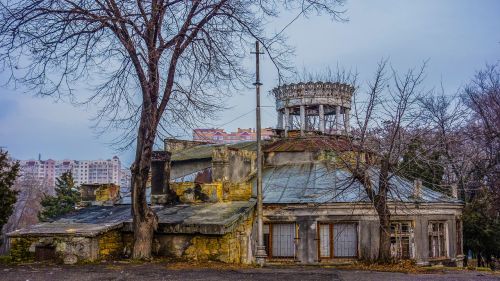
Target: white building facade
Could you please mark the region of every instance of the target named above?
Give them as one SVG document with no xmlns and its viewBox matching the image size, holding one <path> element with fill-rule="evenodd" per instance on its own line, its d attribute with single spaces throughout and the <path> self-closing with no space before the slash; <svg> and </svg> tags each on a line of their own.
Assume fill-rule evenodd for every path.
<svg viewBox="0 0 500 281">
<path fill-rule="evenodd" d="M 50 159 L 46 160 L 20 160 L 20 176 L 22 177 L 31 176 L 49 186 L 55 186 L 56 178 L 61 176 L 64 172 L 71 171 L 73 176 L 76 187 L 82 184 L 99 184 L 112 183 L 118 185 L 122 184 L 121 174 L 122 175 L 121 163 L 118 157 L 114 156 L 112 159 L 102 160 L 54 160 Z"/>
</svg>

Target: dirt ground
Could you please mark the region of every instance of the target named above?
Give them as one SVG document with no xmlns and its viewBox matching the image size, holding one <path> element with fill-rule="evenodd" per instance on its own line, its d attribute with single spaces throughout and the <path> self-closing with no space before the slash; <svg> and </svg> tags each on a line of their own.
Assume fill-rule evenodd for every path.
<svg viewBox="0 0 500 281">
<path fill-rule="evenodd" d="M 319 280 L 339 280 L 354 281 L 377 280 L 473 280 L 500 280 L 500 275 L 473 271 L 446 271 L 429 274 L 414 274 L 349 270 L 340 270 L 332 268 L 306 267 L 295 266 L 291 267 L 237 268 L 227 268 L 207 267 L 203 268 L 173 267 L 167 264 L 156 263 L 136 264 L 109 263 L 105 264 L 80 265 L 70 266 L 36 264 L 24 265 L 0 265 L 0 280 L 44 281 L 69 280 L 136 280 L 145 281 L 168 280 L 210 280 L 219 281 L 228 280 L 235 281 L 258 280 L 284 280 L 288 281 Z"/>
</svg>

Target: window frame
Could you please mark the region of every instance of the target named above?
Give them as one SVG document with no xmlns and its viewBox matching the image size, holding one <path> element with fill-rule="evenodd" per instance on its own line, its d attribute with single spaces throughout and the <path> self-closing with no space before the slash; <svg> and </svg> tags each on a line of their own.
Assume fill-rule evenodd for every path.
<svg viewBox="0 0 500 281">
<path fill-rule="evenodd" d="M 395 239 L 396 241 L 395 245 L 396 244 L 397 246 L 402 245 L 401 240 L 402 242 L 403 238 L 408 238 L 408 257 L 404 257 L 403 254 L 403 249 L 401 248 L 397 253 L 401 252 L 401 256 L 399 258 L 397 255 L 393 257 L 397 259 L 404 260 L 412 259 L 413 258 L 412 239 L 414 228 L 415 228 L 414 221 L 410 220 L 395 220 L 390 222 L 391 253 L 391 257 L 392 255 L 392 240 Z M 395 225 L 399 225 L 401 226 L 401 230 L 399 233 L 397 230 L 393 232 L 393 227 L 391 227 L 395 224 Z M 407 224 L 408 226 L 408 231 L 403 233 L 402 229 L 403 224 Z M 397 242 L 400 241 L 400 243 Z"/>
<path fill-rule="evenodd" d="M 268 226 L 269 230 L 268 236 L 265 240 L 265 246 L 267 243 L 266 251 L 267 257 L 268 259 L 277 260 L 295 260 L 297 257 L 297 242 L 300 238 L 299 237 L 298 226 L 296 222 L 288 222 L 282 221 L 284 222 L 266 222 L 265 221 L 264 226 Z M 293 249 L 294 255 L 292 256 L 273 256 L 273 225 L 282 225 L 284 224 L 289 224 L 294 226 L 294 234 L 293 243 L 294 251 Z"/>
<path fill-rule="evenodd" d="M 359 258 L 359 222 L 355 221 L 337 221 L 333 222 L 317 221 L 317 232 L 316 230 L 317 238 L 316 236 L 317 243 L 317 256 L 319 261 L 323 260 L 344 259 L 355 259 Z M 355 236 L 355 255 L 351 256 L 335 256 L 335 243 L 334 232 L 335 226 L 340 224 L 350 224 L 354 225 L 356 238 Z M 321 256 L 321 247 L 320 226 L 323 225 L 329 225 L 329 248 L 330 250 L 329 257 Z"/>
<path fill-rule="evenodd" d="M 430 220 L 428 223 L 428 229 L 427 233 L 428 243 L 428 249 L 429 253 L 428 256 L 430 260 L 437 259 L 444 259 L 448 258 L 449 254 L 448 243 L 449 243 L 448 234 L 448 225 L 446 221 L 439 221 Z M 438 255 L 434 257 L 434 252 L 432 247 L 432 237 L 438 237 Z M 441 251 L 439 251 L 441 242 L 443 246 L 443 251 L 444 255 L 441 255 Z M 437 231 L 432 230 L 435 223 L 437 226 Z M 442 234 L 440 229 L 440 225 L 442 225 Z M 442 236 L 444 241 L 439 238 Z"/>
</svg>

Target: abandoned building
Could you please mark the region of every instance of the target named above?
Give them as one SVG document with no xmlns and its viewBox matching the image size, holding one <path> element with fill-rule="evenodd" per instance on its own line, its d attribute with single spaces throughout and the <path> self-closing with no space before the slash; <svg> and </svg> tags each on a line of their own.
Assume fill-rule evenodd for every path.
<svg viewBox="0 0 500 281">
<path fill-rule="evenodd" d="M 264 239 L 268 262 L 311 264 L 339 263 L 375 259 L 378 253 L 379 233 L 378 217 L 363 188 L 337 160 L 337 156 L 351 152 L 349 133 L 349 112 L 353 88 L 346 84 L 317 82 L 293 84 L 274 89 L 278 114 L 278 124 L 274 138 L 263 145 L 263 167 Z M 166 139 L 164 151 L 155 152 L 153 156 L 150 201 L 159 218 L 159 226 L 155 233 L 154 250 L 156 255 L 188 260 L 214 260 L 233 263 L 255 263 L 256 237 L 255 209 L 256 185 L 256 141 L 231 144 L 208 144 L 203 142 Z M 455 190 L 451 196 L 434 191 L 426 187 L 419 181 L 411 182 L 401 177 L 393 176 L 390 183 L 389 205 L 391 212 L 391 253 L 397 259 L 411 259 L 422 265 L 440 263 L 460 265 L 463 260 L 461 214 L 463 206 Z M 77 211 L 51 223 L 41 223 L 30 228 L 17 230 L 9 234 L 13 254 L 41 259 L 58 257 L 68 263 L 130 254 L 132 235 L 129 197 L 124 197 L 110 206 L 98 204 Z M 377 170 L 375 166 L 370 175 L 374 183 L 377 179 Z"/>
</svg>

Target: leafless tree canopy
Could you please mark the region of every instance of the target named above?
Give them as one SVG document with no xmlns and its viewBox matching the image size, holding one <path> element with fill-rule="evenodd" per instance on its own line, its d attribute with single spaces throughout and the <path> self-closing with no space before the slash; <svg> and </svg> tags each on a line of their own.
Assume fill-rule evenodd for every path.
<svg viewBox="0 0 500 281">
<path fill-rule="evenodd" d="M 107 130 L 111 124 L 114 128 L 125 129 L 133 137 L 138 121 L 142 105 L 155 108 L 156 121 L 166 129 L 176 123 L 188 124 L 209 117 L 223 105 L 223 98 L 235 88 L 249 82 L 249 74 L 242 64 L 243 59 L 248 53 L 255 37 L 261 42 L 280 71 L 288 70 L 287 57 L 292 49 L 285 44 L 283 34 L 266 36 L 265 27 L 270 18 L 276 17 L 282 9 L 297 9 L 301 13 L 325 12 L 335 18 L 340 18 L 343 12 L 337 10 L 342 1 L 335 0 L 313 1 L 252 1 L 248 0 L 230 1 L 129 1 L 50 0 L 32 1 L 3 1 L 1 5 L 0 25 L 0 61 L 3 67 L 12 70 L 12 79 L 30 86 L 30 90 L 41 95 L 69 95 L 75 101 L 81 101 L 100 106 L 97 122 L 101 130 Z M 84 96 L 75 88 L 83 82 L 83 86 L 92 85 L 95 90 L 91 96 Z"/>
<path fill-rule="evenodd" d="M 286 59 L 291 49 L 284 43 L 283 34 L 267 35 L 264 28 L 270 19 L 277 16 L 282 9 L 298 9 L 298 15 L 323 12 L 336 19 L 343 13 L 337 9 L 343 0 L 265 0 L 261 1 L 241 0 L 171 0 L 128 1 L 116 0 L 34 0 L 12 1 L 6 0 L 1 2 L 0 21 L 0 63 L 12 73 L 12 80 L 31 86 L 33 91 L 42 95 L 60 95 L 67 94 L 74 97 L 76 83 L 82 81 L 96 85 L 95 93 L 86 101 L 101 105 L 96 123 L 104 125 L 104 130 L 110 127 L 128 129 L 129 136 L 121 139 L 136 143 L 135 161 L 132 166 L 132 206 L 134 221 L 134 258 L 150 258 L 153 230 L 156 225 L 156 216 L 146 202 L 146 183 L 151 163 L 152 148 L 157 135 L 162 128 L 167 130 L 175 123 L 188 123 L 209 116 L 221 106 L 223 96 L 249 78 L 249 74 L 242 65 L 242 60 L 247 54 L 252 41 L 259 40 L 279 71 L 287 68 Z"/>
</svg>

